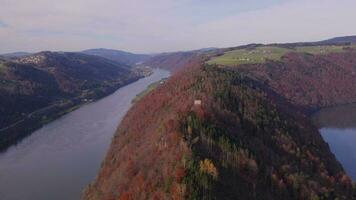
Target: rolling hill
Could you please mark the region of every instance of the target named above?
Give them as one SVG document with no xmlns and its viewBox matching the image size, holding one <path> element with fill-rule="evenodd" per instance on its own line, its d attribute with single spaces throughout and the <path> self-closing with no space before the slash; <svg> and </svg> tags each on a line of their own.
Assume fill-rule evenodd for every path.
<svg viewBox="0 0 356 200">
<path fill-rule="evenodd" d="M 27 56 L 31 55 L 31 53 L 25 52 L 14 52 L 12 53 L 1 54 L 0 56 L 1 56 L 5 58 L 12 59 L 20 57 Z"/>
<path fill-rule="evenodd" d="M 332 44 L 343 43 L 347 43 L 356 44 L 356 36 L 345 36 L 341 37 L 337 37 L 329 39 L 322 41 L 321 41 L 318 43 L 325 44 Z"/>
</svg>

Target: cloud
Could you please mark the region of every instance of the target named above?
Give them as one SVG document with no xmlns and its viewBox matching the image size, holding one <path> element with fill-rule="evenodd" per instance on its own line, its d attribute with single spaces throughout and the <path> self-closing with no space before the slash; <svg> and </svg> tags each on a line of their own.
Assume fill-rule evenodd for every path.
<svg viewBox="0 0 356 200">
<path fill-rule="evenodd" d="M 340 0 L 342 1 L 320 0 L 302 0 L 289 2 L 266 9 L 248 12 L 237 15 L 224 18 L 225 19 L 210 22 L 197 27 L 194 33 L 208 33 L 200 36 L 201 43 L 209 43 L 213 46 L 223 46 L 236 45 L 244 43 L 261 42 L 261 43 L 284 42 L 313 41 L 336 36 L 356 34 L 356 27 L 350 24 L 356 16 L 354 9 L 356 6 L 356 1 Z"/>
<path fill-rule="evenodd" d="M 60 1 L 46 0 L 2 0 L 0 11 L 0 38 L 4 38 L 0 47 L 0 52 L 19 51 L 62 50 L 73 51 L 97 47 L 115 48 L 137 52 L 155 52 L 194 49 L 204 47 L 215 46 L 220 47 L 238 45 L 253 42 L 281 42 L 315 40 L 338 35 L 348 35 L 356 32 L 356 27 L 350 24 L 356 15 L 353 10 L 356 6 L 356 2 L 352 0 L 342 0 L 338 1 L 324 0 L 268 0 L 263 3 L 258 0 L 223 0 L 219 1 L 205 0 L 77 0 L 64 0 Z"/>
<path fill-rule="evenodd" d="M 9 26 L 5 23 L 6 22 L 1 21 L 0 22 L 0 28 L 5 28 Z"/>
</svg>

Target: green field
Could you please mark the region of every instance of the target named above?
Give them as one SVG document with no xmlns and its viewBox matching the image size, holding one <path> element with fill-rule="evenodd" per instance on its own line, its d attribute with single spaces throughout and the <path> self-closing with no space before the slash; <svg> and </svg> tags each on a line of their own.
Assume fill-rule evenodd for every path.
<svg viewBox="0 0 356 200">
<path fill-rule="evenodd" d="M 4 66 L 6 65 L 0 62 L 0 71 L 2 71 L 6 70 L 7 66 Z"/>
<path fill-rule="evenodd" d="M 332 45 L 328 46 L 311 46 L 297 47 L 293 49 L 271 46 L 265 46 L 259 47 L 252 49 L 242 49 L 225 52 L 223 56 L 214 57 L 206 63 L 211 64 L 234 66 L 244 64 L 254 64 L 263 63 L 267 60 L 280 60 L 282 56 L 289 52 L 293 52 L 315 54 L 326 54 L 334 52 L 339 52 L 344 51 L 344 46 L 335 46 Z M 356 46 L 352 46 L 353 48 Z"/>
</svg>

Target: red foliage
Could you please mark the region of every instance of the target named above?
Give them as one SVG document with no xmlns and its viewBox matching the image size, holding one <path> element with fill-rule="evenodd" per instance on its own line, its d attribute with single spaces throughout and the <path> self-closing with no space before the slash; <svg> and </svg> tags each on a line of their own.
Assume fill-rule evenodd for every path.
<svg viewBox="0 0 356 200">
<path fill-rule="evenodd" d="M 180 119 L 180 113 L 187 113 L 187 111 L 192 109 L 194 98 L 188 90 L 195 83 L 194 76 L 199 72 L 197 69 L 200 65 L 200 61 L 197 60 L 190 63 L 187 69 L 181 72 L 174 74 L 165 84 L 161 85 L 147 95 L 140 101 L 133 105 L 121 123 L 115 136 L 97 179 L 92 190 L 88 190 L 87 193 L 99 193 L 103 195 L 104 199 L 111 194 L 126 194 L 130 194 L 132 199 L 145 199 L 149 198 L 158 199 L 167 199 L 171 195 L 167 190 L 175 189 L 177 199 L 183 198 L 179 184 L 184 176 L 183 155 L 190 155 L 188 147 L 184 143 L 181 135 L 178 131 L 178 119 Z"/>
<path fill-rule="evenodd" d="M 119 200 L 133 200 L 132 195 L 131 194 L 127 192 L 123 192 L 118 199 Z"/>
<path fill-rule="evenodd" d="M 125 194 L 124 198 L 143 199 L 183 199 L 185 188 L 181 186 L 182 179 L 186 175 L 185 164 L 182 158 L 186 156 L 191 156 L 191 150 L 184 141 L 179 128 L 179 120 L 190 111 L 194 111 L 198 119 L 214 118 L 215 122 L 226 124 L 232 123 L 238 127 L 241 120 L 256 122 L 256 114 L 261 103 L 257 100 L 262 96 L 266 100 L 276 104 L 280 102 L 274 92 L 257 92 L 247 86 L 244 90 L 238 88 L 230 91 L 229 95 L 241 97 L 239 101 L 245 98 L 243 116 L 239 116 L 227 109 L 218 106 L 211 96 L 215 87 L 213 81 L 204 80 L 199 86 L 205 88 L 198 92 L 194 90 L 197 85 L 197 77 L 203 73 L 207 79 L 208 73 L 200 69 L 200 60 L 194 60 L 188 68 L 175 74 L 164 84 L 159 86 L 134 105 L 121 122 L 94 186 L 88 193 L 101 195 L 105 198 L 113 194 Z M 341 175 L 335 180 L 333 176 L 338 172 L 343 174 L 334 157 L 330 156 L 329 150 L 315 128 L 302 116 L 298 115 L 288 119 L 295 121 L 301 130 L 293 130 L 294 142 L 290 142 L 291 138 L 276 137 L 275 145 L 280 148 L 283 152 L 273 149 L 266 142 L 270 140 L 270 134 L 275 134 L 273 130 L 267 133 L 255 135 L 254 139 L 264 136 L 264 141 L 251 146 L 256 154 L 256 158 L 249 159 L 248 154 L 239 156 L 239 162 L 244 164 L 242 168 L 246 173 L 241 173 L 240 178 L 253 182 L 259 178 L 257 164 L 265 164 L 273 156 L 267 156 L 270 151 L 274 151 L 273 157 L 277 157 L 280 165 L 272 163 L 273 168 L 272 184 L 276 188 L 289 190 L 294 185 L 307 182 L 304 176 L 298 172 L 306 172 L 315 171 L 313 181 L 323 180 L 317 183 L 328 185 L 332 188 L 340 183 L 345 187 L 350 187 L 349 180 Z M 331 56 L 343 57 L 339 55 L 318 56 L 314 59 L 309 59 L 308 56 L 290 55 L 283 59 L 283 63 L 274 62 L 261 65 L 249 66 L 251 71 L 246 71 L 242 66 L 239 70 L 253 75 L 261 80 L 269 80 L 268 84 L 278 92 L 295 104 L 305 106 L 323 106 L 338 103 L 336 97 L 341 90 L 344 95 L 340 97 L 342 102 L 356 100 L 356 90 L 347 93 L 352 85 L 356 85 L 346 72 L 354 69 L 355 65 L 350 64 L 356 62 L 356 52 L 350 52 L 355 57 L 349 59 L 348 63 L 332 63 Z M 327 82 L 334 74 L 339 81 L 341 75 L 347 78 L 336 85 Z M 289 167 L 282 167 L 282 164 L 289 164 L 289 158 L 299 163 Z M 217 81 L 223 91 L 223 80 L 210 78 Z M 196 99 L 202 99 L 202 105 L 193 105 Z M 315 190 L 301 185 L 300 191 Z M 296 153 L 297 146 L 302 156 L 297 157 Z M 284 106 L 294 107 L 289 103 L 283 101 Z M 315 81 L 320 75 L 322 84 Z M 318 184 L 311 182 L 307 185 L 313 187 Z M 244 134 L 240 130 L 231 134 Z M 299 79 L 303 74 L 304 79 L 301 84 Z M 320 73 L 324 65 L 326 72 Z M 252 126 L 249 135 L 254 134 Z M 238 107 L 239 103 L 233 102 L 234 106 Z M 324 168 L 321 163 L 329 163 Z M 331 94 L 327 94 L 326 86 Z M 283 171 L 290 171 L 294 173 L 287 173 Z M 309 92 L 310 86 L 314 89 Z M 216 108 L 216 112 L 210 112 Z M 267 116 L 270 112 L 264 112 Z M 265 161 L 260 159 L 266 157 Z M 223 127 L 227 129 L 232 127 Z"/>
<path fill-rule="evenodd" d="M 178 167 L 180 168 L 176 169 L 176 173 L 175 176 L 176 182 L 180 183 L 185 175 L 185 169 L 182 167 Z"/>
</svg>

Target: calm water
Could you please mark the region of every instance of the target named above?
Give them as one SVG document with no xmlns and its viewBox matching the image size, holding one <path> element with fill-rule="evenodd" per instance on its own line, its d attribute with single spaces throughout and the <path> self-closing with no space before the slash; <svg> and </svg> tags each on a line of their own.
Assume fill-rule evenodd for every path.
<svg viewBox="0 0 356 200">
<path fill-rule="evenodd" d="M 80 199 L 81 192 L 85 186 L 93 180 L 98 170 L 108 148 L 112 137 L 119 122 L 131 105 L 131 101 L 137 94 L 145 89 L 148 85 L 170 75 L 167 71 L 156 69 L 152 75 L 122 88 L 117 91 L 113 94 L 97 102 L 82 107 L 74 112 L 70 113 L 38 130 L 17 145 L 12 147 L 0 155 L 0 200 L 75 200 Z"/>
<path fill-rule="evenodd" d="M 356 104 L 352 104 L 350 105 L 341 106 L 330 108 L 324 109 L 315 115 L 313 118 L 320 127 L 320 131 L 325 141 L 328 142 L 332 152 L 335 154 L 336 158 L 340 161 L 348 175 L 356 182 Z"/>
</svg>

